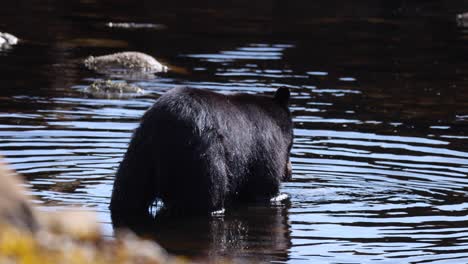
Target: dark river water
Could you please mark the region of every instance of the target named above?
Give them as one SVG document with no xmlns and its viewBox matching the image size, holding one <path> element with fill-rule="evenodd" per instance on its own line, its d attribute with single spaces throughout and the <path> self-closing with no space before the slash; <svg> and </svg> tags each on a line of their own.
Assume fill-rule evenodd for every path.
<svg viewBox="0 0 468 264">
<path fill-rule="evenodd" d="M 108 207 L 115 172 L 139 119 L 158 97 L 170 88 L 183 85 L 223 92 L 272 93 L 279 87 L 289 87 L 292 93 L 291 109 L 294 115 L 295 139 L 292 151 L 293 180 L 282 185 L 281 191 L 289 195 L 290 200 L 270 205 L 250 205 L 229 210 L 223 216 L 201 219 L 164 219 L 151 227 L 151 236 L 171 252 L 214 261 L 223 257 L 242 261 L 285 263 L 468 263 L 468 28 L 458 27 L 455 14 L 468 11 L 468 1 L 366 1 L 274 1 L 256 0 L 225 3 L 214 1 L 105 1 L 85 0 L 59 1 L 19 0 L 2 3 L 0 10 L 0 30 L 17 35 L 22 41 L 12 48 L 0 50 L 0 154 L 27 179 L 27 184 L 42 210 L 62 210 L 73 205 L 97 211 L 107 237 L 114 235 Z M 171 72 L 147 78 L 135 76 L 105 76 L 86 70 L 80 63 L 87 55 L 101 55 L 128 50 L 148 53 L 171 67 Z M 85 88 L 98 79 L 124 80 L 143 88 L 147 93 L 137 97 L 108 98 L 87 94 Z M 153 23 L 153 28 L 118 28 L 105 26 L 109 22 Z"/>
</svg>

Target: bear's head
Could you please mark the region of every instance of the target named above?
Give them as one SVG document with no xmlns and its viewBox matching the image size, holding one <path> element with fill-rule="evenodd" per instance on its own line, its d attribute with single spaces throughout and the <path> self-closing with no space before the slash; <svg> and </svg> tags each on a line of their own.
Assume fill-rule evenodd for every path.
<svg viewBox="0 0 468 264">
<path fill-rule="evenodd" d="M 283 112 L 278 113 L 277 119 L 281 128 L 283 135 L 282 135 L 286 145 L 288 146 L 288 158 L 286 168 L 283 179 L 285 181 L 290 180 L 292 175 L 292 170 L 291 163 L 289 159 L 289 154 L 292 147 L 293 141 L 293 126 L 292 117 L 291 113 L 289 109 L 290 93 L 289 89 L 285 87 L 278 88 L 273 97 L 273 99 Z"/>
</svg>

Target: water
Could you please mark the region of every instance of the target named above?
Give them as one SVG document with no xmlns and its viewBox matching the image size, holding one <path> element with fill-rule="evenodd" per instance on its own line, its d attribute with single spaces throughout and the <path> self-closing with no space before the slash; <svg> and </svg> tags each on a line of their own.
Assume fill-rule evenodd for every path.
<svg viewBox="0 0 468 264">
<path fill-rule="evenodd" d="M 468 10 L 468 1 L 364 1 L 345 3 L 338 1 L 290 2 L 240 1 L 235 4 L 219 3 L 195 5 L 188 1 L 157 3 L 153 1 L 75 1 L 58 1 L 24 1 L 2 4 L 0 29 L 15 34 L 24 41 L 17 46 L 0 52 L 0 152 L 25 178 L 40 207 L 46 210 L 60 210 L 69 206 L 79 206 L 96 210 L 108 236 L 113 234 L 108 208 L 114 174 L 140 117 L 156 98 L 172 87 L 183 85 L 223 92 L 271 93 L 280 86 L 290 87 L 293 97 L 291 105 L 295 123 L 295 143 L 292 151 L 293 181 L 282 185 L 282 191 L 291 197 L 288 201 L 269 206 L 251 205 L 226 211 L 225 215 L 204 219 L 162 219 L 148 228 L 157 241 L 172 252 L 198 258 L 215 260 L 221 257 L 277 263 L 468 263 L 468 63 L 468 29 L 456 27 L 455 14 Z M 135 50 L 145 52 L 172 66 L 175 71 L 152 78 L 132 78 L 125 80 L 142 87 L 148 92 L 140 97 L 105 99 L 86 94 L 83 89 L 93 81 L 107 77 L 86 70 L 79 63 L 85 56 L 106 54 L 124 50 Z M 108 22 L 152 23 L 159 26 L 133 29 L 105 27 Z"/>
</svg>

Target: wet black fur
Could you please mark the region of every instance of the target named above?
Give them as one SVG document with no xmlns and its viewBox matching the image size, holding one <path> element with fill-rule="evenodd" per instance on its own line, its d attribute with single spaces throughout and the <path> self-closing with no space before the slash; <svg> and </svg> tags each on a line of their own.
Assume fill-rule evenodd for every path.
<svg viewBox="0 0 468 264">
<path fill-rule="evenodd" d="M 162 95 L 145 114 L 139 127 L 135 132 L 116 176 L 110 207 L 112 212 L 146 212 L 156 198 L 161 199 L 167 208 L 185 212 L 204 213 L 215 211 L 234 202 L 267 199 L 278 194 L 280 182 L 289 178 L 288 164 L 293 135 L 291 116 L 288 108 L 289 90 L 285 88 L 279 88 L 274 96 L 243 94 L 225 95 L 201 89 L 175 88 Z"/>
</svg>

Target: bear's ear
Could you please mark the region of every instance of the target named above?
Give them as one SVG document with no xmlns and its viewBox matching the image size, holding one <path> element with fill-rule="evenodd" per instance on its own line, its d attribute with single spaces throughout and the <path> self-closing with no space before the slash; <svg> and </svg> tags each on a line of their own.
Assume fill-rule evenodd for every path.
<svg viewBox="0 0 468 264">
<path fill-rule="evenodd" d="M 288 88 L 284 87 L 280 87 L 280 89 L 279 87 L 275 93 L 274 98 L 274 100 L 277 102 L 283 105 L 287 105 L 289 101 L 290 97 L 290 92 Z"/>
</svg>

